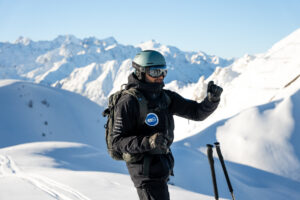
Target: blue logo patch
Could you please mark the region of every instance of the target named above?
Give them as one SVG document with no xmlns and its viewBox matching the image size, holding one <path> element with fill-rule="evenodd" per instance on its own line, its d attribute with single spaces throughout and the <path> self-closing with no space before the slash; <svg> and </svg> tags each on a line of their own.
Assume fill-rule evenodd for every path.
<svg viewBox="0 0 300 200">
<path fill-rule="evenodd" d="M 147 115 L 147 116 L 145 120 L 145 123 L 149 126 L 156 126 L 158 124 L 159 120 L 158 116 L 154 113 L 150 113 L 148 114 Z"/>
</svg>

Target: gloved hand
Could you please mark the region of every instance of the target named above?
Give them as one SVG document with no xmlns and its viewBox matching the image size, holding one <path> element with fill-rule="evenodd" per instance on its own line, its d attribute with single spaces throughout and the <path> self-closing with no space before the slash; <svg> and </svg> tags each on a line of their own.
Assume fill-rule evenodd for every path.
<svg viewBox="0 0 300 200">
<path fill-rule="evenodd" d="M 212 102 L 216 102 L 220 100 L 221 93 L 223 92 L 223 89 L 219 86 L 213 83 L 215 82 L 211 81 L 208 83 L 207 92 L 207 96 L 209 101 Z"/>
<path fill-rule="evenodd" d="M 149 141 L 151 149 L 158 149 L 156 148 L 163 149 L 167 149 L 168 147 L 168 141 L 166 137 L 161 133 L 156 133 L 151 136 L 150 135 Z"/>
</svg>

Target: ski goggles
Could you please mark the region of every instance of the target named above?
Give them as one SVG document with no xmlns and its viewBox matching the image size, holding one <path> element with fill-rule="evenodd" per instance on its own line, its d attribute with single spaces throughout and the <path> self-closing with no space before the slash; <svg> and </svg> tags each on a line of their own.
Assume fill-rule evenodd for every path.
<svg viewBox="0 0 300 200">
<path fill-rule="evenodd" d="M 157 66 L 155 67 L 148 67 L 150 68 L 146 69 L 146 73 L 150 76 L 154 78 L 159 78 L 157 77 L 164 76 L 164 78 L 167 74 L 167 70 L 168 71 L 166 66 Z"/>
</svg>

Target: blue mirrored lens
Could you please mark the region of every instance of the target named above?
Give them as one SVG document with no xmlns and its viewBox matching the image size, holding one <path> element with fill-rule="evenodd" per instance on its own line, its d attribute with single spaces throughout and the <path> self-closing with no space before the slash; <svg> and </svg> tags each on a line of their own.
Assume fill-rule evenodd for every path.
<svg viewBox="0 0 300 200">
<path fill-rule="evenodd" d="M 164 76 L 164 78 L 167 74 L 167 67 L 165 66 L 161 66 L 157 67 L 151 67 L 147 70 L 147 74 L 154 78 L 161 77 L 159 76 Z"/>
</svg>

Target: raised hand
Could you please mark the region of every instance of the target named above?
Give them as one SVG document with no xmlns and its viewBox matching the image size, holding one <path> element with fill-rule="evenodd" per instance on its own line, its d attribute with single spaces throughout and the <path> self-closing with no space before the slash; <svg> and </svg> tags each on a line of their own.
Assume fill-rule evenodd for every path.
<svg viewBox="0 0 300 200">
<path fill-rule="evenodd" d="M 207 92 L 207 96 L 209 101 L 212 102 L 216 102 L 220 100 L 221 93 L 223 92 L 223 89 L 219 86 L 213 83 L 215 82 L 211 81 L 208 83 Z"/>
</svg>

